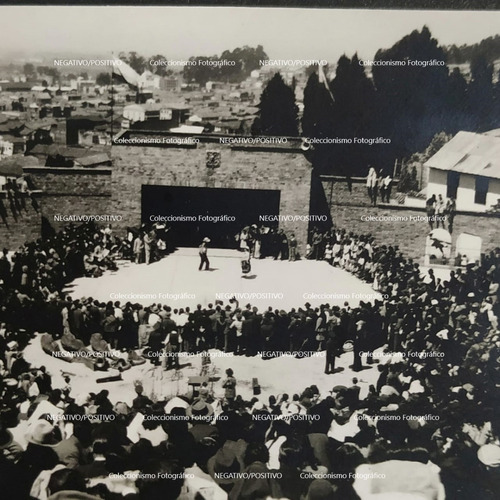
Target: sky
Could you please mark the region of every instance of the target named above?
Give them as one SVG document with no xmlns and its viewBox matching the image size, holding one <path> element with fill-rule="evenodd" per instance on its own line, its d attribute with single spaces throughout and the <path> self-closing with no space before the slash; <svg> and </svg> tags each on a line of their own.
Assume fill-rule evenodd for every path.
<svg viewBox="0 0 500 500">
<path fill-rule="evenodd" d="M 185 59 L 191 56 L 213 55 L 245 45 L 254 46 L 261 44 L 271 59 L 325 59 L 333 63 L 343 54 L 350 56 L 356 51 L 361 58 L 371 59 L 379 48 L 387 48 L 413 30 L 428 26 L 441 45 L 475 43 L 487 37 L 500 33 L 500 11 L 454 11 L 299 9 L 216 7 L 118 7 L 28 6 L 20 7 L 0 7 L 0 57 L 14 52 L 31 57 L 41 53 L 59 53 L 61 57 L 87 54 L 107 56 L 133 50 L 147 57 L 161 53 L 168 59 Z"/>
</svg>

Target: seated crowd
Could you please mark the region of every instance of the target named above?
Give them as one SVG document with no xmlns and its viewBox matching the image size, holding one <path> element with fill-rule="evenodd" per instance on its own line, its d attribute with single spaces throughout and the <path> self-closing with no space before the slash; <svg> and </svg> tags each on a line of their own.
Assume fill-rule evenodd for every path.
<svg viewBox="0 0 500 500">
<path fill-rule="evenodd" d="M 396 247 L 376 244 L 371 236 L 358 236 L 336 228 L 321 236 L 321 245 L 338 245 L 331 262 L 369 282 L 381 293 L 381 300 L 357 305 L 304 307 L 289 311 L 267 309 L 263 314 L 249 304 L 241 308 L 236 300 L 190 311 L 157 304 L 147 307 L 136 304 L 102 303 L 91 298 L 73 300 L 60 292 L 65 283 L 86 273 L 84 257 L 109 250 L 99 266 L 113 269 L 115 255 L 120 255 L 120 241 L 108 232 L 89 226 L 71 227 L 48 240 L 26 245 L 9 260 L 6 251 L 0 261 L 0 393 L 0 488 L 7 498 L 63 499 L 67 498 L 230 499 L 288 498 L 294 500 L 381 498 L 493 499 L 500 488 L 500 420 L 498 416 L 499 350 L 498 320 L 499 316 L 500 248 L 485 255 L 483 261 L 452 272 L 449 280 L 440 281 L 431 270 L 423 276 L 417 263 L 405 258 Z M 153 400 L 144 395 L 141 383 L 135 384 L 136 399 L 112 403 L 106 390 L 76 395 L 68 378 L 65 388 L 53 388 L 51 375 L 44 366 L 33 367 L 23 358 L 23 350 L 39 331 L 49 333 L 54 341 L 72 338 L 93 349 L 92 336 L 99 332 L 104 346 L 134 354 L 166 350 L 196 352 L 216 348 L 250 356 L 260 351 L 327 351 L 325 372 L 335 372 L 335 359 L 350 343 L 354 355 L 353 370 L 362 371 L 363 351 L 372 365 L 372 351 L 384 345 L 388 355 L 377 366 L 380 375 L 365 397 L 360 397 L 361 381 L 355 378 L 350 387 L 338 386 L 322 395 L 316 386 L 297 387 L 297 393 L 247 399 L 238 396 L 233 375 L 229 369 L 225 396 L 219 399 L 204 385 L 196 398 L 184 396 L 168 401 Z M 353 472 L 385 475 L 385 479 L 358 479 Z M 219 473 L 254 472 L 240 478 Z M 65 416 L 56 422 L 47 416 L 57 412 Z M 422 354 L 399 357 L 397 352 Z M 68 417 L 88 415 L 87 419 Z"/>
</svg>

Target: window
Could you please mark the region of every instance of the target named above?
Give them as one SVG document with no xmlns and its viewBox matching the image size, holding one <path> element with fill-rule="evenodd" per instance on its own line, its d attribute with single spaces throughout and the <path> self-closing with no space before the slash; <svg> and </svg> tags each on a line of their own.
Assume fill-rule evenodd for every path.
<svg viewBox="0 0 500 500">
<path fill-rule="evenodd" d="M 475 182 L 475 196 L 474 201 L 476 204 L 480 204 L 485 205 L 489 186 L 489 178 L 485 177 L 477 176 Z"/>
<path fill-rule="evenodd" d="M 452 171 L 448 171 L 447 180 L 447 192 L 446 196 L 449 198 L 452 198 L 456 199 L 460 178 L 460 173 L 458 172 Z"/>
</svg>

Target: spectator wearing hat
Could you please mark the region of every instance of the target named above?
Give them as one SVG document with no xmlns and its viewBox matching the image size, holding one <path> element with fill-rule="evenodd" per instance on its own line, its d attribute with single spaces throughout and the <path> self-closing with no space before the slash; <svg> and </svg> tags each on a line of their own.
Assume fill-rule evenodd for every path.
<svg viewBox="0 0 500 500">
<path fill-rule="evenodd" d="M 241 472 L 244 466 L 242 458 L 238 457 L 230 443 L 226 442 L 217 452 L 214 456 L 209 459 L 207 463 L 207 468 L 210 475 L 217 484 L 227 493 L 229 493 L 236 483 L 237 478 L 237 474 Z"/>
<path fill-rule="evenodd" d="M 13 462 L 17 462 L 22 455 L 23 449 L 14 439 L 12 433 L 6 428 L 0 424 L 0 454 L 2 459 Z"/>
<path fill-rule="evenodd" d="M 179 360 L 179 356 L 182 339 L 181 335 L 175 330 L 173 330 L 169 333 L 168 333 L 165 340 L 167 357 L 166 369 L 168 370 L 172 368 L 179 369 L 180 367 Z"/>
<path fill-rule="evenodd" d="M 281 498 L 282 494 L 279 482 L 275 479 L 268 476 L 271 471 L 267 468 L 266 464 L 269 459 L 269 452 L 264 444 L 255 442 L 250 442 L 245 450 L 244 459 L 245 468 L 243 472 L 248 474 L 247 478 L 237 479 L 234 486 L 228 496 L 228 500 L 246 500 L 271 497 L 272 498 Z"/>
<path fill-rule="evenodd" d="M 46 420 L 37 420 L 31 424 L 26 437 L 28 444 L 26 449 L 21 455 L 19 459 L 18 464 L 25 473 L 25 485 L 30 488 L 34 481 L 41 471 L 45 470 L 49 470 L 56 466 L 59 461 L 57 454 L 54 448 L 61 440 L 61 434 L 59 428 L 54 426 Z"/>
<path fill-rule="evenodd" d="M 186 415 L 191 418 L 192 427 L 188 430 L 193 436 L 196 442 L 199 442 L 206 438 L 212 438 L 217 439 L 218 435 L 217 427 L 211 424 L 214 414 L 214 409 L 212 405 L 200 399 L 196 399 L 186 410 Z"/>
<path fill-rule="evenodd" d="M 203 238 L 202 242 L 199 246 L 199 252 L 200 260 L 199 271 L 201 271 L 203 267 L 204 264 L 205 266 L 205 270 L 209 270 L 210 265 L 207 253 L 208 247 L 208 243 L 210 243 L 210 239 L 208 237 L 204 237 L 206 238 Z"/>
</svg>

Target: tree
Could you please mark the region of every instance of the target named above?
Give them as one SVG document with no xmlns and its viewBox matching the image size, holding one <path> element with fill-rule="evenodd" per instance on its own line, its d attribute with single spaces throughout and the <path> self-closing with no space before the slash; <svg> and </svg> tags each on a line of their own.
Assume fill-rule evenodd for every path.
<svg viewBox="0 0 500 500">
<path fill-rule="evenodd" d="M 439 46 L 437 40 L 433 38 L 428 28 L 424 26 L 420 32 L 416 30 L 404 37 L 389 49 L 377 51 L 375 58 L 379 65 L 373 67 L 373 80 L 377 90 L 378 122 L 380 135 L 391 138 L 391 147 L 385 150 L 393 157 L 407 157 L 411 152 L 420 150 L 429 143 L 434 134 L 447 128 L 446 100 L 448 89 L 448 69 L 446 65 L 422 66 L 414 61 L 446 61 L 445 51 Z M 393 60 L 402 65 L 390 65 Z M 383 65 L 386 61 L 388 65 Z"/>
<path fill-rule="evenodd" d="M 471 61 L 470 67 L 471 75 L 471 79 L 468 87 L 469 103 L 469 110 L 472 117 L 472 130 L 481 132 L 489 130 L 493 125 L 492 108 L 493 110 L 493 81 L 492 83 L 493 70 L 492 66 L 483 54 L 476 54 Z"/>
<path fill-rule="evenodd" d="M 374 163 L 380 168 L 384 163 L 380 156 L 384 146 L 374 145 L 360 145 L 354 142 L 358 139 L 370 138 L 379 136 L 375 116 L 375 90 L 372 82 L 367 76 L 363 68 L 356 53 L 351 59 L 340 57 L 335 77 L 331 83 L 331 89 L 335 102 L 333 108 L 333 136 L 352 139 L 353 144 L 342 144 L 334 149 L 337 154 L 336 164 L 344 169 L 344 173 L 352 175 L 365 175 L 368 171 L 368 165 Z"/>
<path fill-rule="evenodd" d="M 333 101 L 324 85 L 320 85 L 317 73 L 312 73 L 309 77 L 304 92 L 304 109 L 302 119 L 302 136 L 310 138 L 317 138 L 329 137 L 332 131 Z"/>
<path fill-rule="evenodd" d="M 89 76 L 87 72 L 80 72 L 79 76 L 85 80 L 88 80 L 89 78 Z"/>
<path fill-rule="evenodd" d="M 119 53 L 119 58 L 125 62 L 135 70 L 138 74 L 142 74 L 146 67 L 147 62 L 145 58 L 134 51 L 130 51 L 127 56 L 124 52 Z"/>
<path fill-rule="evenodd" d="M 167 58 L 162 55 L 158 54 L 154 56 L 153 56 L 148 59 L 148 61 L 163 61 L 164 65 L 159 64 L 151 66 L 151 71 L 155 74 L 160 75 L 158 76 L 164 77 L 169 75 L 173 73 L 172 72 L 169 68 L 168 70 L 167 62 Z"/>
<path fill-rule="evenodd" d="M 298 108 L 295 101 L 295 96 L 291 88 L 286 85 L 279 73 L 276 73 L 262 92 L 259 107 L 259 122 L 260 131 L 263 135 L 298 136 Z"/>
<path fill-rule="evenodd" d="M 23 67 L 23 72 L 26 77 L 28 80 L 34 78 L 36 75 L 36 73 L 34 65 L 31 63 L 25 63 Z"/>
<path fill-rule="evenodd" d="M 449 76 L 448 83 L 448 89 L 446 101 L 446 111 L 447 117 L 446 130 L 450 133 L 454 134 L 461 130 L 471 130 L 471 116 L 468 104 L 468 86 L 464 77 L 458 68 L 454 68 Z"/>
<path fill-rule="evenodd" d="M 37 72 L 41 75 L 47 75 L 48 73 L 49 67 L 47 66 L 37 66 Z"/>
<path fill-rule="evenodd" d="M 189 61 L 196 61 L 197 65 L 186 65 L 184 68 L 184 78 L 189 81 L 195 81 L 203 86 L 207 81 L 220 80 L 233 83 L 240 82 L 249 76 L 252 71 L 260 67 L 260 61 L 269 59 L 262 46 L 260 44 L 255 48 L 245 46 L 240 48 L 236 48 L 232 51 L 228 50 L 223 51 L 221 55 L 191 57 Z M 213 61 L 211 65 L 203 64 L 207 61 Z"/>
<path fill-rule="evenodd" d="M 100 86 L 106 86 L 111 84 L 111 78 L 110 74 L 105 72 L 102 72 L 97 75 L 96 80 L 96 84 Z"/>
<path fill-rule="evenodd" d="M 196 64 L 188 64 L 184 66 L 183 73 L 184 78 L 188 83 L 193 81 L 201 85 L 205 85 L 208 81 L 217 80 L 218 76 L 217 67 L 209 65 L 209 62 L 218 60 L 217 56 L 205 57 L 207 56 L 199 57 L 190 57 L 188 61 L 192 61 Z"/>
</svg>

